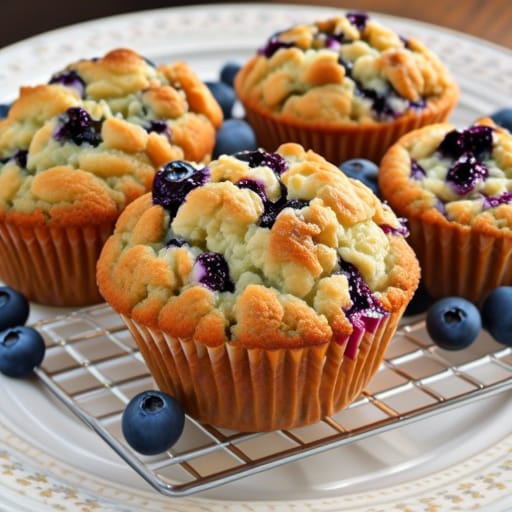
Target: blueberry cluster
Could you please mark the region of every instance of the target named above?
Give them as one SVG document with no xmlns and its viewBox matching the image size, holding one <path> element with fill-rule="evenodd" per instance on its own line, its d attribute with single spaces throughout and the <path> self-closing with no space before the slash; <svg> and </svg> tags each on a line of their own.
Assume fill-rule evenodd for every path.
<svg viewBox="0 0 512 512">
<path fill-rule="evenodd" d="M 45 352 L 45 343 L 40 333 L 35 329 L 25 325 L 29 315 L 29 303 L 25 297 L 8 286 L 1 286 L 0 291 L 0 372 L 9 377 L 17 378 L 27 376 L 42 362 Z"/>
<path fill-rule="evenodd" d="M 414 315 L 426 312 L 426 328 L 434 343 L 446 350 L 459 350 L 469 347 L 477 338 L 482 328 L 486 329 L 496 342 L 512 347 L 512 316 L 506 314 L 512 307 L 512 286 L 499 286 L 490 292 L 479 307 L 463 297 L 452 296 L 434 300 L 423 287 L 421 283 L 407 310 L 405 315 Z"/>
<path fill-rule="evenodd" d="M 352 72 L 354 63 L 342 57 L 341 46 L 354 43 L 353 39 L 349 37 L 342 31 L 324 28 L 314 33 L 311 46 L 315 48 L 326 48 L 339 54 L 338 64 L 344 68 L 346 76 L 355 83 L 355 93 L 369 101 L 373 112 L 377 119 L 384 121 L 399 117 L 402 113 L 393 108 L 397 101 L 405 101 L 389 83 L 385 90 L 366 87 L 354 77 Z M 263 55 L 267 58 L 271 58 L 279 49 L 297 47 L 295 43 L 281 38 L 282 32 L 277 32 L 268 39 L 265 45 L 258 50 L 259 54 Z M 348 12 L 345 17 L 361 33 L 365 30 L 369 17 L 366 12 Z M 417 101 L 408 101 L 408 109 L 421 110 L 427 106 L 424 98 Z M 401 38 L 404 48 L 408 47 L 407 39 Z"/>
</svg>

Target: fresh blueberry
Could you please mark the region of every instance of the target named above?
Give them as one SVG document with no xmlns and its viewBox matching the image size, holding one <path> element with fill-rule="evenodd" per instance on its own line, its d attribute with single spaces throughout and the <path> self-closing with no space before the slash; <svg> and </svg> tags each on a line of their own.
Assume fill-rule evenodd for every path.
<svg viewBox="0 0 512 512">
<path fill-rule="evenodd" d="M 0 372 L 10 377 L 24 377 L 31 373 L 35 367 L 41 363 L 44 357 L 45 351 L 45 344 L 43 339 L 39 332 L 31 327 L 22 326 L 8 328 L 0 332 Z"/>
<path fill-rule="evenodd" d="M 210 81 L 205 83 L 216 100 L 219 104 L 221 108 L 223 113 L 224 119 L 228 119 L 232 117 L 232 112 L 236 99 L 236 94 L 232 86 L 220 81 L 214 82 Z"/>
<path fill-rule="evenodd" d="M 378 173 L 378 166 L 373 162 L 369 160 L 361 158 L 354 158 L 346 161 L 340 164 L 339 168 L 348 176 L 359 180 L 367 186 L 378 196 L 379 192 L 377 179 Z"/>
<path fill-rule="evenodd" d="M 124 411 L 122 417 L 122 432 L 128 444 L 135 450 L 144 455 L 154 455 L 164 452 L 173 446 L 182 434 L 185 422 L 185 415 L 181 404 L 173 397 L 160 391 L 151 390 L 142 392 L 131 399 Z"/>
<path fill-rule="evenodd" d="M 491 118 L 496 124 L 505 128 L 512 133 L 512 107 L 506 107 L 508 108 L 503 108 L 491 114 Z"/>
<path fill-rule="evenodd" d="M 426 312 L 432 304 L 433 300 L 421 281 L 411 301 L 408 305 L 405 311 L 404 316 L 411 316 Z"/>
<path fill-rule="evenodd" d="M 227 119 L 220 128 L 217 133 L 215 146 L 213 152 L 213 157 L 216 158 L 223 154 L 232 154 L 248 150 L 251 151 L 257 149 L 257 141 L 252 127 L 245 121 L 241 119 Z"/>
<path fill-rule="evenodd" d="M 29 304 L 26 298 L 18 292 L 7 286 L 2 286 L 0 289 L 0 331 L 10 327 L 20 326 L 25 324 L 29 314 Z"/>
<path fill-rule="evenodd" d="M 512 347 L 512 316 L 510 312 L 512 308 L 512 286 L 500 286 L 491 291 L 485 298 L 481 308 L 482 322 L 484 327 L 491 335 L 498 342 Z"/>
<path fill-rule="evenodd" d="M 450 296 L 437 301 L 428 309 L 426 320 L 426 327 L 429 334 L 433 341 L 440 347 L 447 350 L 458 350 L 466 348 L 474 342 L 480 332 L 482 324 L 479 310 L 473 303 L 461 297 Z"/>
<path fill-rule="evenodd" d="M 239 63 L 231 61 L 225 63 L 222 67 L 220 71 L 220 80 L 224 83 L 231 87 L 233 87 L 236 74 L 238 73 L 241 67 Z"/>
<path fill-rule="evenodd" d="M 6 118 L 8 114 L 11 106 L 10 104 L 0 104 L 0 119 Z"/>
</svg>

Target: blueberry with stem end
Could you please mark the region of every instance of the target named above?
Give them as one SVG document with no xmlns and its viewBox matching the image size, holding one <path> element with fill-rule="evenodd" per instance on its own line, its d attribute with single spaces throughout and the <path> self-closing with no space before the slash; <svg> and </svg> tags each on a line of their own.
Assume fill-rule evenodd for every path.
<svg viewBox="0 0 512 512">
<path fill-rule="evenodd" d="M 10 327 L 20 326 L 25 324 L 29 314 L 29 302 L 24 296 L 15 290 L 7 286 L 2 286 L 0 289 L 0 331 Z"/>
<path fill-rule="evenodd" d="M 185 423 L 185 415 L 181 404 L 173 397 L 161 391 L 150 390 L 141 392 L 131 399 L 123 412 L 121 425 L 123 434 L 128 444 L 135 450 L 144 455 L 155 455 L 170 449 L 177 441 L 183 432 Z"/>
<path fill-rule="evenodd" d="M 0 372 L 9 377 L 17 378 L 29 375 L 33 370 L 37 366 L 42 362 L 45 352 L 45 345 L 44 340 L 38 331 L 28 326 L 18 326 L 8 328 L 0 332 Z"/>
<path fill-rule="evenodd" d="M 476 339 L 481 329 L 482 324 L 479 310 L 473 303 L 461 297 L 451 296 L 436 301 L 428 310 L 426 320 L 426 325 L 427 331 L 435 344 L 446 350 L 460 350 L 469 347 Z"/>
</svg>

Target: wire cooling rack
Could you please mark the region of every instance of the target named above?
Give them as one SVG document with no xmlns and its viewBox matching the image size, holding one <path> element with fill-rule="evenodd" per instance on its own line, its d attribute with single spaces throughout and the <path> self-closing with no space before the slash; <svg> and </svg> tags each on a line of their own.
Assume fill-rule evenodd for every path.
<svg viewBox="0 0 512 512">
<path fill-rule="evenodd" d="M 512 349 L 496 343 L 484 331 L 470 348 L 456 352 L 444 351 L 435 346 L 429 338 L 423 318 L 401 326 L 394 337 L 382 366 L 363 394 L 348 409 L 308 427 L 264 433 L 243 434 L 202 425 L 187 416 L 184 434 L 170 451 L 155 457 L 140 456 L 125 443 L 121 430 L 121 416 L 126 405 L 137 393 L 154 387 L 154 383 L 132 338 L 119 316 L 108 305 L 99 305 L 54 318 L 40 321 L 36 326 L 44 337 L 47 347 L 43 365 L 35 371 L 44 384 L 79 418 L 89 426 L 153 487 L 165 495 L 181 496 L 215 487 L 243 477 L 375 435 L 496 393 L 512 387 Z"/>
</svg>

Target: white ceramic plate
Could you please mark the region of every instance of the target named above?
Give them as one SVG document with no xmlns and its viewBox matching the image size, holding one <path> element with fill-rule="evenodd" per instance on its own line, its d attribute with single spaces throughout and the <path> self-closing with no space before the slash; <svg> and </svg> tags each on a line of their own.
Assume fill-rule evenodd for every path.
<svg viewBox="0 0 512 512">
<path fill-rule="evenodd" d="M 312 457 L 187 498 L 170 498 L 159 495 L 119 459 L 106 444 L 73 417 L 45 391 L 37 380 L 21 381 L 0 378 L 0 511 L 86 510 L 127 511 L 316 511 L 451 510 L 483 507 L 487 510 L 504 510 L 512 504 L 512 431 L 509 420 L 512 409 L 511 393 L 505 393 L 359 443 Z M 24 41 L 0 51 L 0 102 L 10 101 L 16 96 L 18 85 L 46 81 L 52 73 L 75 59 L 95 56 L 120 45 L 131 47 L 157 63 L 184 58 L 204 80 L 217 79 L 220 67 L 228 60 L 243 61 L 273 32 L 298 21 L 310 21 L 337 12 L 330 8 L 248 4 L 244 5 L 216 5 L 158 10 L 114 17 L 64 28 Z M 416 22 L 382 15 L 374 15 L 406 36 L 416 35 L 442 56 L 461 85 L 462 97 L 453 117 L 454 124 L 463 126 L 480 116 L 509 105 L 512 88 L 512 52 L 463 35 Z M 30 322 L 45 316 L 54 316 L 62 310 L 33 306 Z"/>
</svg>

